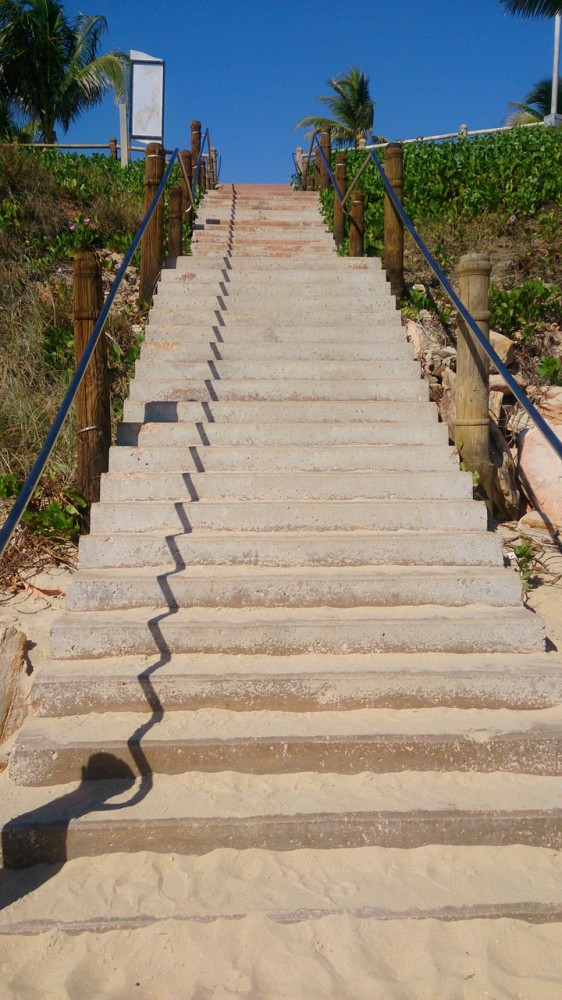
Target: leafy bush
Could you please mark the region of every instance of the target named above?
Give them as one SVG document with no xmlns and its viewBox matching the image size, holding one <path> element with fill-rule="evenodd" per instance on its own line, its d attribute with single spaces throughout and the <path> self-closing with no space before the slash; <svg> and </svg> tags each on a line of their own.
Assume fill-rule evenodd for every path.
<svg viewBox="0 0 562 1000">
<path fill-rule="evenodd" d="M 523 218 L 530 217 L 549 206 L 562 202 L 562 135 L 558 129 L 538 127 L 534 129 L 513 129 L 508 132 L 450 142 L 432 143 L 415 142 L 404 146 L 404 207 L 415 225 L 427 219 L 449 221 L 455 224 L 491 212 L 500 214 L 506 226 L 512 226 Z M 372 247 L 383 239 L 383 186 L 374 164 L 369 164 L 358 183 L 365 195 L 365 238 L 367 247 Z M 365 151 L 351 149 L 346 155 L 348 186 L 365 159 Z M 322 203 L 328 223 L 333 224 L 333 191 L 322 192 Z M 384 150 L 379 150 L 378 154 L 384 166 Z"/>
<path fill-rule="evenodd" d="M 534 324 L 539 321 L 556 320 L 562 319 L 562 289 L 555 285 L 548 286 L 541 279 L 530 279 L 511 290 L 501 290 L 494 285 L 490 286 L 490 321 L 493 328 L 509 336 L 517 330 L 521 330 L 523 339 L 528 339 L 534 332 Z"/>
</svg>

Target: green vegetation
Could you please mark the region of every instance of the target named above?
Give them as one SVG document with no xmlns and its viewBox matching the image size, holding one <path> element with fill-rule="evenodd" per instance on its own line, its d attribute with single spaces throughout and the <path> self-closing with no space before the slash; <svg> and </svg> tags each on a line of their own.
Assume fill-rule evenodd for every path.
<svg viewBox="0 0 562 1000">
<path fill-rule="evenodd" d="M 553 17 L 557 14 L 562 14 L 562 0 L 500 0 L 501 5 L 510 13 L 519 14 L 526 17 L 545 16 Z"/>
<path fill-rule="evenodd" d="M 549 220 L 559 227 L 560 220 L 552 215 L 562 201 L 562 135 L 559 130 L 540 127 L 439 144 L 414 143 L 404 146 L 404 206 L 417 228 L 429 221 L 449 224 L 457 232 L 464 223 L 493 213 L 504 234 L 524 219 L 550 212 Z M 363 174 L 360 184 L 365 196 L 365 240 L 367 253 L 379 253 L 383 237 L 383 185 L 373 164 Z M 361 149 L 347 152 L 347 169 L 348 185 L 367 155 Z M 333 222 L 333 194 L 330 190 L 321 195 L 328 224 Z M 435 248 L 438 261 L 441 248 L 438 244 Z M 384 150 L 378 152 L 384 165 Z"/>
<path fill-rule="evenodd" d="M 76 247 L 95 247 L 103 261 L 106 290 L 141 220 L 144 162 L 134 162 L 125 171 L 117 161 L 99 156 L 88 157 L 10 147 L 0 148 L 0 280 L 3 292 L 0 307 L 0 500 L 8 500 L 17 493 L 40 449 L 74 370 L 74 350 L 72 316 L 72 259 Z M 26 518 L 29 531 L 60 537 L 75 537 L 84 503 L 73 488 L 75 460 L 73 417 L 68 418 Z M 116 422 L 142 338 L 144 309 L 136 299 L 135 271 L 126 282 L 106 326 L 110 363 L 110 383 L 113 417 Z"/>
<path fill-rule="evenodd" d="M 544 79 L 535 84 L 526 97 L 524 103 L 510 102 L 509 106 L 515 109 L 507 118 L 506 125 L 521 125 L 543 120 L 551 112 L 552 84 L 552 79 Z M 559 114 L 562 110 L 562 78 L 559 77 L 556 109 Z"/>
</svg>

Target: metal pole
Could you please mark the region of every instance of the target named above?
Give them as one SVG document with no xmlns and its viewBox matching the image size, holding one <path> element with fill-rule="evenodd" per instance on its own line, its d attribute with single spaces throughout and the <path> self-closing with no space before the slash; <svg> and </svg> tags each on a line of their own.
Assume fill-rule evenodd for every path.
<svg viewBox="0 0 562 1000">
<path fill-rule="evenodd" d="M 551 115 L 556 115 L 558 110 L 557 104 L 558 100 L 559 80 L 560 50 L 560 40 L 562 15 L 558 13 L 555 17 L 554 50 L 553 63 L 552 91 L 551 98 Z"/>
</svg>

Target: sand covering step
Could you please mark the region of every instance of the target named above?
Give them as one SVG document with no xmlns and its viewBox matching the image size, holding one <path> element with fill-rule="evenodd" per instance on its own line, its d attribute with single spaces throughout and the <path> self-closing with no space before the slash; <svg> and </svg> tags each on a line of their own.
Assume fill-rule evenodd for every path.
<svg viewBox="0 0 562 1000">
<path fill-rule="evenodd" d="M 152 698 L 164 712 L 213 708 L 244 712 L 268 709 L 279 711 L 329 711 L 365 708 L 407 708 L 434 707 L 536 709 L 554 707 L 562 702 L 562 669 L 559 661 L 545 654 L 477 654 L 431 653 L 343 654 L 311 654 L 276 656 L 240 656 L 224 654 L 174 653 L 163 662 L 160 654 L 54 661 L 38 675 L 33 687 L 33 704 L 36 715 L 49 716 L 111 711 L 135 712 L 145 714 Z"/>
</svg>

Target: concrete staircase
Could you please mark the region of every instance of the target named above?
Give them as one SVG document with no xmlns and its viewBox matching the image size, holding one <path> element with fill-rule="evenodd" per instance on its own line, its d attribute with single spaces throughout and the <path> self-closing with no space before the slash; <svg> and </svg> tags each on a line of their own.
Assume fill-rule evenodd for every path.
<svg viewBox="0 0 562 1000">
<path fill-rule="evenodd" d="M 531 868 L 543 850 L 562 846 L 561 658 L 545 652 L 543 624 L 521 605 L 519 578 L 503 566 L 499 541 L 486 530 L 486 507 L 473 499 L 471 474 L 461 472 L 405 336 L 378 259 L 339 259 L 318 215 L 316 194 L 295 194 L 284 187 L 228 185 L 206 196 L 192 256 L 176 259 L 165 269 L 109 466 L 64 612 L 52 632 L 52 663 L 34 680 L 33 713 L 17 738 L 9 763 L 11 821 L 3 831 L 4 861 L 13 867 L 138 849 L 191 855 L 223 850 L 226 882 L 237 877 L 238 849 L 300 853 L 337 883 L 341 864 L 353 871 L 354 849 L 363 859 L 338 905 L 320 901 L 278 878 L 273 896 L 256 889 L 254 904 L 282 921 L 343 911 L 369 917 L 511 915 L 534 919 L 560 919 L 560 887 L 512 884 L 497 872 L 509 869 L 511 845 L 526 845 Z M 436 844 L 450 857 L 450 895 L 406 891 L 409 847 L 427 853 L 428 871 Z M 384 870 L 387 849 L 394 849 L 384 906 L 363 873 L 365 850 L 372 851 L 372 869 Z M 210 918 L 232 911 L 214 900 L 202 914 Z M 478 892 L 467 890 L 466 847 Z M 195 919 L 187 893 L 183 917 Z M 134 911 L 122 923 L 134 926 Z"/>
</svg>

